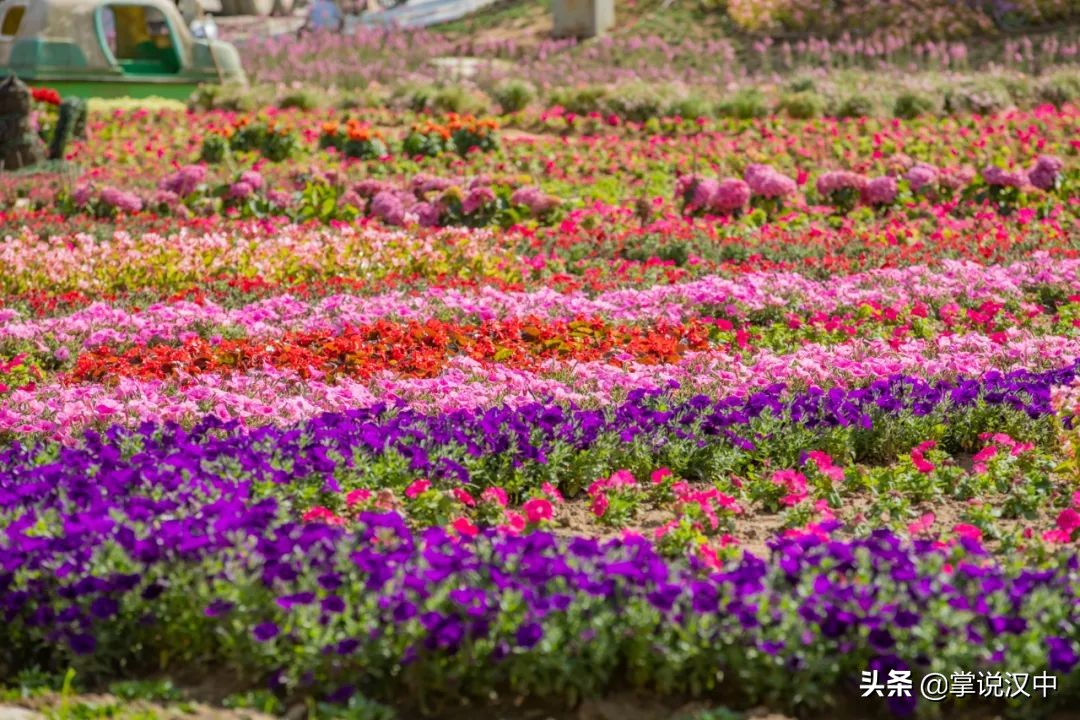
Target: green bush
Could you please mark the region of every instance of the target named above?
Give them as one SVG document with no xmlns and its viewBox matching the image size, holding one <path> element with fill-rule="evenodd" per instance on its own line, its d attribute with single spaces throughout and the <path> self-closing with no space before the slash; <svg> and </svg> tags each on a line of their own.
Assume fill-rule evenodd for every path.
<svg viewBox="0 0 1080 720">
<path fill-rule="evenodd" d="M 731 96 L 720 101 L 715 108 L 717 116 L 741 119 L 751 119 L 767 116 L 768 108 L 764 97 L 759 90 L 752 88 L 738 91 Z"/>
<path fill-rule="evenodd" d="M 822 97 L 815 92 L 808 91 L 785 94 L 781 99 L 777 109 L 795 119 L 809 119 L 817 117 L 824 113 L 825 103 Z"/>
<path fill-rule="evenodd" d="M 368 108 L 376 108 L 386 106 L 388 98 L 386 94 L 376 89 L 369 88 L 367 89 L 347 92 L 339 99 L 336 105 L 337 109 L 345 111 Z"/>
<path fill-rule="evenodd" d="M 298 109 L 306 111 L 313 110 L 321 106 L 322 100 L 319 94 L 312 90 L 306 88 L 302 88 L 288 93 L 281 97 L 277 105 L 282 109 Z"/>
<path fill-rule="evenodd" d="M 945 111 L 951 113 L 969 113 L 986 114 L 1001 111 L 1013 105 L 1013 99 L 1004 83 L 997 79 L 987 78 L 983 78 L 976 80 L 962 81 L 949 88 L 945 95 Z"/>
<path fill-rule="evenodd" d="M 794 93 L 812 92 L 816 90 L 816 86 L 814 81 L 811 77 L 802 76 L 791 79 L 786 86 L 786 88 L 789 92 Z"/>
<path fill-rule="evenodd" d="M 431 99 L 431 109 L 441 113 L 478 114 L 485 112 L 485 103 L 460 85 L 451 85 L 437 89 Z"/>
<path fill-rule="evenodd" d="M 601 110 L 635 122 L 644 122 L 652 118 L 660 117 L 669 103 L 664 88 L 644 83 L 629 83 L 614 88 L 601 105 Z"/>
<path fill-rule="evenodd" d="M 216 164 L 224 162 L 229 153 L 229 147 L 228 140 L 220 135 L 213 133 L 207 135 L 203 141 L 200 156 L 200 160 L 209 164 Z"/>
<path fill-rule="evenodd" d="M 1040 102 L 1053 104 L 1059 108 L 1066 104 L 1080 100 L 1080 74 L 1074 69 L 1056 71 L 1039 79 L 1035 89 L 1036 96 Z"/>
<path fill-rule="evenodd" d="M 584 86 L 575 88 L 558 89 L 551 94 L 549 99 L 551 104 L 561 106 L 568 111 L 580 115 L 585 115 L 589 113 L 602 111 L 604 102 L 608 95 L 608 89 L 602 86 Z"/>
<path fill-rule="evenodd" d="M 842 101 L 836 111 L 836 117 L 843 118 L 866 117 L 875 115 L 876 107 L 874 101 L 865 95 L 855 94 L 848 97 Z"/>
<path fill-rule="evenodd" d="M 675 100 L 669 104 L 666 114 L 672 116 L 678 116 L 690 120 L 696 120 L 700 118 L 711 116 L 711 109 L 709 103 L 698 95 L 690 95 Z"/>
<path fill-rule="evenodd" d="M 893 106 L 893 116 L 902 119 L 911 119 L 936 112 L 936 104 L 930 96 L 922 93 L 907 91 L 897 96 Z"/>
<path fill-rule="evenodd" d="M 499 106 L 501 112 L 505 114 L 515 113 L 525 109 L 536 97 L 536 91 L 533 85 L 525 81 L 511 79 L 499 83 L 489 91 L 490 98 Z"/>
</svg>

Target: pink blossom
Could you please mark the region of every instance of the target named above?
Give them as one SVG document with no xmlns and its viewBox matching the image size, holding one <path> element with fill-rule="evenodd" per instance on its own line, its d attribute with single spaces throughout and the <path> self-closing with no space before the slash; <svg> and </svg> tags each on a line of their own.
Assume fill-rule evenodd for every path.
<svg viewBox="0 0 1080 720">
<path fill-rule="evenodd" d="M 1015 170 L 1006 170 L 997 166 L 990 165 L 982 170 L 983 178 L 987 185 L 994 187 L 1004 187 L 1023 188 L 1027 181 L 1027 177 L 1023 172 Z"/>
<path fill-rule="evenodd" d="M 410 499 L 414 499 L 428 490 L 431 486 L 430 480 L 422 479 L 418 479 L 412 483 L 406 488 L 405 493 L 406 497 Z"/>
<path fill-rule="evenodd" d="M 552 504 L 549 500 L 542 498 L 532 498 L 523 504 L 522 508 L 529 524 L 537 524 L 543 521 L 550 520 L 553 516 L 553 508 Z"/>
<path fill-rule="evenodd" d="M 653 471 L 650 476 L 651 484 L 657 485 L 662 484 L 665 479 L 672 476 L 672 472 L 667 466 Z"/>
<path fill-rule="evenodd" d="M 556 502 L 561 503 L 566 501 L 560 491 L 553 485 L 549 482 L 544 482 L 541 487 L 542 492 Z"/>
<path fill-rule="evenodd" d="M 867 182 L 862 191 L 862 197 L 867 204 L 876 206 L 880 206 L 892 204 L 895 200 L 898 190 L 896 180 L 891 176 L 886 175 L 871 179 Z"/>
<path fill-rule="evenodd" d="M 451 523 L 453 530 L 463 537 L 474 537 L 479 533 L 479 528 L 466 517 L 459 517 Z"/>
<path fill-rule="evenodd" d="M 868 181 L 863 175 L 849 171 L 839 170 L 825 172 L 816 179 L 816 188 L 819 195 L 826 198 L 836 192 L 847 190 L 861 191 Z"/>
<path fill-rule="evenodd" d="M 335 514 L 327 508 L 322 506 L 315 506 L 303 514 L 302 519 L 305 522 L 319 522 L 330 525 L 345 525 L 345 520 Z"/>
<path fill-rule="evenodd" d="M 467 215 L 472 214 L 495 201 L 495 195 L 490 187 L 479 186 L 470 189 L 468 193 L 462 202 L 462 212 Z"/>
<path fill-rule="evenodd" d="M 468 491 L 463 488 L 455 487 L 450 490 L 451 493 L 457 501 L 469 507 L 474 507 L 476 504 L 475 500 Z"/>
<path fill-rule="evenodd" d="M 983 535 L 982 531 L 978 527 L 968 524 L 956 524 L 952 529 L 953 534 L 960 538 L 964 538 L 981 542 Z"/>
<path fill-rule="evenodd" d="M 917 163 L 907 171 L 905 177 L 911 189 L 916 192 L 925 187 L 932 187 L 938 184 L 939 176 L 939 171 L 935 166 L 924 163 Z"/>
<path fill-rule="evenodd" d="M 1037 160 L 1035 165 L 1028 173 L 1028 179 L 1031 185 L 1042 190 L 1051 190 L 1057 182 L 1064 167 L 1064 161 L 1059 157 L 1047 155 L 1042 155 Z"/>
<path fill-rule="evenodd" d="M 361 504 L 369 500 L 372 494 L 370 490 L 361 488 L 359 489 L 355 489 L 347 493 L 345 500 L 348 507 L 352 507 L 358 504 Z"/>
<path fill-rule="evenodd" d="M 751 192 L 750 186 L 745 182 L 737 178 L 727 177 L 719 181 L 712 195 L 709 206 L 713 210 L 720 213 L 731 213 L 742 209 L 749 203 Z"/>
<path fill-rule="evenodd" d="M 508 497 L 506 491 L 502 488 L 493 486 L 488 488 L 483 491 L 480 497 L 482 501 L 496 504 L 505 508 L 508 503 Z"/>
</svg>

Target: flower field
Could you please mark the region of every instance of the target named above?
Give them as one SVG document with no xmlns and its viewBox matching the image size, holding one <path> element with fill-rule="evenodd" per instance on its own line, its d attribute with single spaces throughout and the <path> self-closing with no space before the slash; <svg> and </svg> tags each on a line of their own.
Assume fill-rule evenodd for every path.
<svg viewBox="0 0 1080 720">
<path fill-rule="evenodd" d="M 549 106 L 494 118 L 395 110 L 97 110 L 66 156 L 73 171 L 0 177 L 0 678 L 73 672 L 91 690 L 119 680 L 228 678 L 227 704 L 278 712 L 298 705 L 321 717 L 480 717 L 488 706 L 510 718 L 570 716 L 579 703 L 629 693 L 663 704 L 658 717 L 715 718 L 756 706 L 797 716 L 1060 717 L 1080 699 L 1080 322 L 1080 109 L 1068 103 L 986 114 L 846 119 L 635 117 Z M 860 696 L 859 678 L 871 671 L 998 678 L 997 694 L 955 693 L 942 705 L 913 697 Z M 1057 678 L 1053 693 L 1010 694 L 1010 678 L 1042 672 Z"/>
</svg>

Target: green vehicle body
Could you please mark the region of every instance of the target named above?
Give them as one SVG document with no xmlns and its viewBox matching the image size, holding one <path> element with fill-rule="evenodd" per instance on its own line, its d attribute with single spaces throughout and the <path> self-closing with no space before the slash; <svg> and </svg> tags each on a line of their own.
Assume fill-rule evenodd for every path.
<svg viewBox="0 0 1080 720">
<path fill-rule="evenodd" d="M 227 42 L 194 39 L 172 0 L 0 0 L 0 75 L 13 73 L 28 84 L 55 88 L 61 94 L 82 97 L 160 97 L 186 99 L 199 84 L 247 83 L 237 50 Z M 153 37 L 146 31 L 151 22 L 162 34 Z M 108 34 L 107 18 L 116 32 Z M 121 37 L 126 46 L 120 50 Z"/>
</svg>

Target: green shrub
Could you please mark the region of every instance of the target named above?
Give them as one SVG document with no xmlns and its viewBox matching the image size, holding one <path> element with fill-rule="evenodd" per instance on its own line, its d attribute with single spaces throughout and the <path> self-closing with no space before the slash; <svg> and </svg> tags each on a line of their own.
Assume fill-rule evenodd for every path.
<svg viewBox="0 0 1080 720">
<path fill-rule="evenodd" d="M 668 101 L 663 88 L 644 83 L 629 83 L 614 88 L 601 104 L 601 110 L 635 122 L 644 122 L 652 118 L 660 117 L 663 113 Z"/>
<path fill-rule="evenodd" d="M 200 160 L 209 164 L 216 164 L 224 162 L 229 153 L 229 147 L 228 140 L 222 136 L 212 132 L 204 137 L 200 155 Z"/>
<path fill-rule="evenodd" d="M 675 100 L 669 104 L 666 114 L 672 116 L 678 116 L 690 120 L 696 120 L 700 118 L 711 116 L 711 109 L 709 103 L 698 95 L 689 95 Z"/>
<path fill-rule="evenodd" d="M 836 111 L 836 117 L 843 118 L 866 117 L 874 115 L 876 109 L 874 101 L 865 95 L 855 94 L 848 97 L 842 101 Z"/>
<path fill-rule="evenodd" d="M 1080 100 L 1080 74 L 1074 69 L 1060 70 L 1040 78 L 1035 89 L 1036 96 L 1040 102 L 1053 104 L 1059 108 L 1066 104 Z"/>
<path fill-rule="evenodd" d="M 392 104 L 397 107 L 402 107 L 417 113 L 429 111 L 434 97 L 438 89 L 436 86 L 428 84 L 405 84 L 396 87 L 391 96 Z"/>
<path fill-rule="evenodd" d="M 738 91 L 729 97 L 721 100 L 715 108 L 717 116 L 741 119 L 751 119 L 767 116 L 768 108 L 764 97 L 759 90 L 752 88 Z"/>
<path fill-rule="evenodd" d="M 822 97 L 815 92 L 805 91 L 783 95 L 777 109 L 795 119 L 810 119 L 824 114 L 825 103 Z"/>
<path fill-rule="evenodd" d="M 314 110 L 322 105 L 322 101 L 319 94 L 307 88 L 303 88 L 288 93 L 281 97 L 277 105 L 282 109 L 298 109 L 306 111 Z"/>
<path fill-rule="evenodd" d="M 549 97 L 551 104 L 561 106 L 568 111 L 580 115 L 585 115 L 591 112 L 600 112 L 603 108 L 603 104 L 608 94 L 608 89 L 602 86 L 583 86 L 583 87 L 560 89 L 553 92 Z"/>
<path fill-rule="evenodd" d="M 804 76 L 794 78 L 788 82 L 786 88 L 789 92 L 794 93 L 812 92 L 816 90 L 814 79 Z"/>
<path fill-rule="evenodd" d="M 1013 105 L 1013 100 L 1005 84 L 998 79 L 986 78 L 975 80 L 962 81 L 947 89 L 945 96 L 945 111 L 951 113 L 969 113 L 986 114 L 1001 111 Z"/>
<path fill-rule="evenodd" d="M 383 107 L 387 104 L 388 98 L 386 94 L 376 89 L 368 88 L 367 89 L 347 92 L 337 102 L 336 107 L 340 110 L 346 111 L 358 109 Z"/>
<path fill-rule="evenodd" d="M 460 85 L 451 85 L 437 89 L 430 100 L 432 109 L 440 113 L 479 114 L 485 111 L 485 103 Z"/>
<path fill-rule="evenodd" d="M 933 113 L 937 110 L 935 101 L 928 95 L 910 91 L 906 91 L 897 96 L 893 106 L 893 116 L 902 119 L 911 119 Z"/>
<path fill-rule="evenodd" d="M 499 106 L 501 112 L 505 114 L 515 113 L 525 109 L 536 97 L 535 87 L 526 81 L 512 79 L 503 81 L 498 84 L 489 91 L 490 98 Z"/>
</svg>

